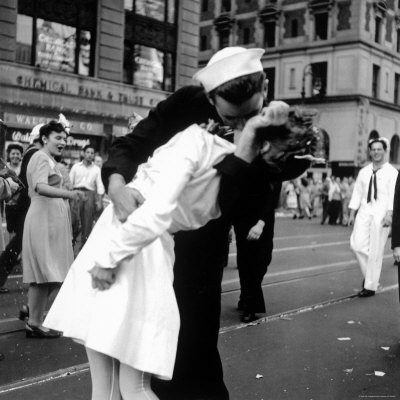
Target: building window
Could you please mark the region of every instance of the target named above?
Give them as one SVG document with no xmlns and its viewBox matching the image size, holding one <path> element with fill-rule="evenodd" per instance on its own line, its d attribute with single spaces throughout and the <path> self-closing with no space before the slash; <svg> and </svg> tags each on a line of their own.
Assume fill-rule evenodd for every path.
<svg viewBox="0 0 400 400">
<path fill-rule="evenodd" d="M 399 54 L 400 52 L 400 29 L 397 29 L 396 32 L 396 50 Z"/>
<path fill-rule="evenodd" d="M 200 38 L 200 51 L 204 51 L 207 50 L 208 46 L 208 37 L 206 35 L 202 35 Z"/>
<path fill-rule="evenodd" d="M 374 64 L 373 67 L 372 86 L 372 97 L 374 98 L 378 98 L 379 88 L 380 66 Z"/>
<path fill-rule="evenodd" d="M 374 40 L 376 43 L 380 43 L 381 39 L 382 20 L 380 17 L 375 17 L 375 35 Z"/>
<path fill-rule="evenodd" d="M 222 0 L 221 7 L 221 12 L 230 12 L 231 10 L 231 0 Z"/>
<path fill-rule="evenodd" d="M 400 159 L 399 155 L 400 147 L 400 140 L 398 135 L 394 135 L 391 140 L 390 145 L 390 162 L 394 164 L 399 164 Z"/>
<path fill-rule="evenodd" d="M 291 37 L 297 37 L 298 35 L 298 21 L 297 19 L 293 19 L 291 22 Z"/>
<path fill-rule="evenodd" d="M 96 16 L 93 12 L 93 8 L 96 2 L 85 0 L 72 0 L 73 6 L 68 15 L 57 13 L 57 5 L 63 8 L 67 4 L 58 4 L 53 7 L 37 7 L 35 0 L 31 2 L 19 2 L 19 6 L 17 18 L 16 51 L 16 62 L 35 66 L 44 69 L 78 74 L 84 76 L 93 75 L 96 22 Z M 71 8 L 70 1 L 67 5 Z"/>
<path fill-rule="evenodd" d="M 317 40 L 327 40 L 328 36 L 328 13 L 316 13 L 315 15 L 314 13 L 315 25 L 315 34 L 314 39 Z"/>
<path fill-rule="evenodd" d="M 208 10 L 208 0 L 202 0 L 202 1 L 201 5 L 202 3 L 201 10 L 203 12 L 207 12 Z"/>
<path fill-rule="evenodd" d="M 124 83 L 131 84 L 142 87 L 167 91 L 173 91 L 175 83 L 176 41 L 176 17 L 175 12 L 177 3 L 176 0 L 133 0 L 132 10 L 126 9 L 125 14 L 125 36 L 123 78 Z"/>
<path fill-rule="evenodd" d="M 294 90 L 296 89 L 295 82 L 295 68 L 290 68 L 289 79 L 289 88 L 290 90 Z"/>
<path fill-rule="evenodd" d="M 219 49 L 222 49 L 229 46 L 229 42 L 230 32 L 228 29 L 224 29 L 219 31 Z"/>
<path fill-rule="evenodd" d="M 133 47 L 129 46 L 125 46 L 124 70 L 124 82 L 126 83 L 148 88 L 168 91 L 172 91 L 174 87 L 174 78 L 173 74 L 174 68 L 174 55 L 170 53 L 154 48 L 138 44 L 134 44 Z"/>
<path fill-rule="evenodd" d="M 275 90 L 275 68 L 271 67 L 272 68 L 265 68 L 264 71 L 268 80 L 268 83 L 267 100 L 269 102 L 273 100 L 274 100 Z"/>
<path fill-rule="evenodd" d="M 394 103 L 398 105 L 400 104 L 400 100 L 399 96 L 400 92 L 400 74 L 395 73 L 394 80 Z"/>
<path fill-rule="evenodd" d="M 267 48 L 270 48 L 275 47 L 276 23 L 275 21 L 269 21 L 264 24 L 264 43 Z"/>
<path fill-rule="evenodd" d="M 327 70 L 328 62 L 321 62 L 319 63 L 311 63 L 312 73 L 312 96 L 323 96 L 326 94 L 327 86 Z"/>
<path fill-rule="evenodd" d="M 29 66 L 32 62 L 32 42 L 33 22 L 33 18 L 29 16 L 18 14 L 17 17 L 16 47 L 16 60 L 18 63 L 29 64 Z"/>
<path fill-rule="evenodd" d="M 243 29 L 243 44 L 249 44 L 250 42 L 250 28 L 247 27 Z"/>
</svg>

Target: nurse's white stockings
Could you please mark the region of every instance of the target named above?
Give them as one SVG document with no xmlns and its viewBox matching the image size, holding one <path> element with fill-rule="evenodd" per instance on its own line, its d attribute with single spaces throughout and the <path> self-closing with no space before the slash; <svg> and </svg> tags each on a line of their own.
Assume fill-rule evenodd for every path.
<svg viewBox="0 0 400 400">
<path fill-rule="evenodd" d="M 88 348 L 86 348 L 90 367 L 92 382 L 92 400 L 159 400 L 151 389 L 150 384 L 151 374 L 140 371 L 120 362 L 113 358 Z"/>
</svg>

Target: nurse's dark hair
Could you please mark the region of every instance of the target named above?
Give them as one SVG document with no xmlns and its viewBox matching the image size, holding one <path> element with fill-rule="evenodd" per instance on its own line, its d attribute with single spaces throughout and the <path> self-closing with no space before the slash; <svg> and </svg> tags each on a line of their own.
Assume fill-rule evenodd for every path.
<svg viewBox="0 0 400 400">
<path fill-rule="evenodd" d="M 60 123 L 54 120 L 51 120 L 46 124 L 41 127 L 39 131 L 39 138 L 41 143 L 43 144 L 43 137 L 44 137 L 48 138 L 52 132 L 61 133 L 61 132 L 65 132 L 64 126 Z"/>
<path fill-rule="evenodd" d="M 214 102 L 217 95 L 218 96 L 229 102 L 233 104 L 238 105 L 248 100 L 255 94 L 263 91 L 266 76 L 264 72 L 260 71 L 255 73 L 236 78 L 221 85 L 216 88 L 207 94 Z"/>
<path fill-rule="evenodd" d="M 301 109 L 296 107 L 290 109 L 289 113 L 288 120 L 285 124 L 277 126 L 270 126 L 258 128 L 256 132 L 259 141 L 269 141 L 273 147 L 284 148 L 287 154 L 315 154 L 318 144 L 321 140 L 320 135 L 320 131 L 317 127 L 313 126 L 313 120 L 316 114 L 316 110 Z"/>
</svg>

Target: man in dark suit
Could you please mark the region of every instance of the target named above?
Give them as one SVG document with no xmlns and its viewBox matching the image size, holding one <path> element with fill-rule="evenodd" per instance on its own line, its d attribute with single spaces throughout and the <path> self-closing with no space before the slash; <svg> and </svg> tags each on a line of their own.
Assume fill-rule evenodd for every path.
<svg viewBox="0 0 400 400">
<path fill-rule="evenodd" d="M 253 149 L 248 149 L 252 155 L 249 160 L 230 155 L 215 167 L 222 176 L 220 195 L 220 203 L 223 213 L 221 218 L 211 221 L 203 228 L 189 232 L 180 232 L 175 235 L 175 244 L 174 287 L 180 313 L 181 323 L 173 380 L 169 382 L 153 382 L 154 389 L 162 400 L 225 400 L 230 397 L 223 381 L 222 365 L 217 347 L 220 312 L 221 284 L 226 245 L 230 226 L 230 219 L 224 216 L 224 209 L 229 209 L 237 198 L 246 180 L 249 164 L 256 155 Z M 165 143 L 174 135 L 194 123 L 203 124 L 211 119 L 222 125 L 226 125 L 237 131 L 241 130 L 248 119 L 260 112 L 265 105 L 267 86 L 261 60 L 264 50 L 233 47 L 221 50 L 214 55 L 206 67 L 194 76 L 204 87 L 192 86 L 183 87 L 162 102 L 126 136 L 116 139 L 111 148 L 109 159 L 103 166 L 102 177 L 119 219 L 123 222 L 143 199 L 139 193 L 125 187 L 125 183 L 131 180 L 135 173 L 138 165 L 146 160 L 156 148 Z M 302 160 L 293 162 L 288 172 L 297 175 L 309 165 Z"/>
</svg>

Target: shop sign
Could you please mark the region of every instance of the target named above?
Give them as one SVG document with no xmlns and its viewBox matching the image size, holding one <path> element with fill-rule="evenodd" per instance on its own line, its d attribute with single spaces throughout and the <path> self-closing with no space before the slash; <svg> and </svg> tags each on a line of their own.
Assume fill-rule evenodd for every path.
<svg viewBox="0 0 400 400">
<path fill-rule="evenodd" d="M 22 129 L 16 129 L 10 128 L 6 135 L 6 140 L 10 142 L 17 142 L 23 144 L 29 144 L 30 142 L 29 138 L 30 134 L 30 130 Z M 90 138 L 85 138 L 75 137 L 71 135 L 67 137 L 67 146 L 71 147 L 75 147 L 82 148 L 91 143 Z"/>
<path fill-rule="evenodd" d="M 4 120 L 5 124 L 11 126 L 22 127 L 31 129 L 36 125 L 43 123 L 48 123 L 52 118 L 41 117 L 22 114 L 4 113 Z M 103 136 L 103 124 L 82 121 L 70 120 L 71 128 L 72 133 L 82 133 L 92 135 L 96 135 Z"/>
<path fill-rule="evenodd" d="M 6 65 L 0 65 L 0 84 L 5 84 L 11 86 L 51 93 L 66 94 L 86 99 L 99 100 L 128 105 L 141 107 L 152 108 L 167 97 L 166 93 L 150 91 L 133 87 L 126 87 L 79 77 L 69 76 L 64 76 L 56 72 L 38 71 L 18 66 L 14 66 L 11 68 Z"/>
</svg>

